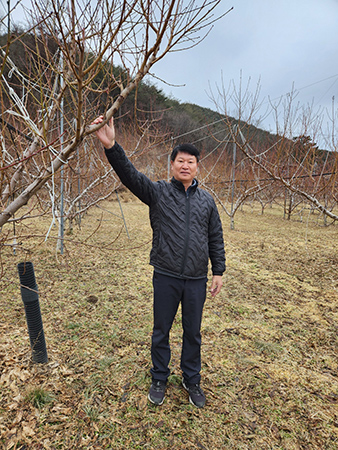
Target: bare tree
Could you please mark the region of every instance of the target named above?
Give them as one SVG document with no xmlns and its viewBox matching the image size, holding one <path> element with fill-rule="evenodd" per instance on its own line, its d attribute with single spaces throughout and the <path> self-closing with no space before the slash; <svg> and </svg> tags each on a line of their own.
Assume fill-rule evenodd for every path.
<svg viewBox="0 0 338 450">
<path fill-rule="evenodd" d="M 320 150 L 315 142 L 323 133 L 323 111 L 319 110 L 315 111 L 312 105 L 302 106 L 296 103 L 296 96 L 292 90 L 286 99 L 275 104 L 270 103 L 270 113 L 274 113 L 277 133 L 266 140 L 257 138 L 258 129 L 251 124 L 258 123 L 267 111 L 262 116 L 258 116 L 262 104 L 259 100 L 259 87 L 257 87 L 255 94 L 251 96 L 248 86 L 243 90 L 241 81 L 238 88 L 233 84 L 231 88 L 226 90 L 223 84 L 217 88 L 216 94 L 211 93 L 211 97 L 224 119 L 224 123 L 231 136 L 243 155 L 265 174 L 266 182 L 269 186 L 273 181 L 285 189 L 284 205 L 285 217 L 289 218 L 297 206 L 304 202 L 316 210 L 335 221 L 338 217 L 334 210 L 336 204 L 337 178 L 338 155 L 334 137 L 336 133 L 334 119 L 331 120 L 331 127 L 332 139 L 327 150 Z M 228 107 L 230 103 L 236 104 L 236 121 L 229 116 Z M 262 179 L 259 175 L 257 182 Z"/>
<path fill-rule="evenodd" d="M 249 124 L 254 121 L 258 125 L 262 117 L 257 118 L 257 114 L 260 110 L 261 106 L 259 99 L 260 86 L 258 82 L 254 96 L 250 92 L 250 80 L 243 89 L 241 78 L 239 88 L 232 81 L 227 90 L 222 80 L 221 86 L 217 86 L 215 94 L 210 88 L 210 98 L 213 102 L 215 107 L 221 116 L 224 127 L 227 132 L 226 143 L 226 150 L 221 156 L 220 161 L 224 171 L 221 175 L 218 167 L 217 172 L 224 187 L 221 197 L 213 191 L 223 209 L 230 219 L 230 228 L 234 229 L 234 221 L 235 215 L 242 205 L 250 198 L 254 198 L 271 186 L 271 179 L 264 177 L 260 178 L 260 169 L 250 158 L 246 157 L 242 149 L 240 136 L 244 132 L 250 142 L 255 141 L 258 129 Z M 234 108 L 230 114 L 230 103 Z M 217 136 L 212 135 L 215 140 L 218 141 Z M 221 166 L 218 162 L 217 167 Z"/>
<path fill-rule="evenodd" d="M 15 74 L 17 81 L 17 89 L 12 88 L 3 70 L 1 82 L 1 116 L 5 122 L 18 131 L 11 143 L 9 138 L 2 140 L 1 191 L 2 210 L 0 214 L 0 226 L 11 220 L 14 214 L 45 186 L 55 175 L 63 165 L 68 163 L 79 147 L 99 126 L 90 126 L 91 122 L 98 113 L 103 113 L 107 121 L 116 114 L 126 98 L 158 61 L 171 51 L 186 50 L 198 44 L 208 33 L 214 21 L 222 17 L 227 13 L 215 15 L 221 0 L 204 0 L 198 4 L 195 0 L 187 2 L 183 0 L 165 0 L 154 2 L 150 0 L 111 2 L 100 0 L 96 2 L 32 0 L 30 12 L 31 31 L 15 36 L 2 50 L 1 67 L 8 67 L 8 74 Z M 26 50 L 24 56 L 29 63 L 30 73 L 26 76 L 13 63 L 8 50 L 18 40 Z M 3 127 L 3 136 L 9 131 Z M 30 139 L 25 140 L 21 133 Z"/>
</svg>

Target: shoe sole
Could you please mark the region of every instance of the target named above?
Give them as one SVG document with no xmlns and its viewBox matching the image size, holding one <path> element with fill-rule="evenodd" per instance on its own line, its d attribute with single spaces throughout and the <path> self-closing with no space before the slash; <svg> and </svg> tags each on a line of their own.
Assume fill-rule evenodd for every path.
<svg viewBox="0 0 338 450">
<path fill-rule="evenodd" d="M 154 402 L 151 398 L 149 394 L 148 395 L 148 400 L 153 404 L 156 406 L 161 406 L 163 404 L 165 397 L 164 397 L 160 403 Z"/>
</svg>

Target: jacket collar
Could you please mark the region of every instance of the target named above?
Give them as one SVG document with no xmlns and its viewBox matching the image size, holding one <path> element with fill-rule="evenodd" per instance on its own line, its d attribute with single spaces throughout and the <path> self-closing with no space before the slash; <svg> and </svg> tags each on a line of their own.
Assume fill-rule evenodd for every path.
<svg viewBox="0 0 338 450">
<path fill-rule="evenodd" d="M 185 188 L 182 182 L 179 181 L 172 177 L 171 182 L 175 188 L 185 192 Z M 198 186 L 198 181 L 195 179 L 194 178 L 191 185 L 188 189 L 189 192 L 195 192 Z"/>
</svg>

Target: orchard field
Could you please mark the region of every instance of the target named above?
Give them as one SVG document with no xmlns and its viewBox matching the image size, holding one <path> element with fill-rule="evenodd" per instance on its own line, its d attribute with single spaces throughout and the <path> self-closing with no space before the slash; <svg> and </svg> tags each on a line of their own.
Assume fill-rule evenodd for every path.
<svg viewBox="0 0 338 450">
<path fill-rule="evenodd" d="M 132 196 L 124 196 L 123 207 L 129 238 L 121 219 L 117 201 L 108 201 L 89 211 L 78 227 L 66 233 L 63 256 L 56 251 L 57 228 L 53 228 L 46 242 L 50 219 L 41 219 L 16 225 L 18 244 L 15 255 L 10 245 L 1 248 L 0 383 L 0 447 L 6 449 L 173 449 L 320 450 L 338 449 L 338 368 L 337 341 L 338 319 L 338 225 L 322 226 L 314 214 L 285 221 L 281 210 L 276 206 L 259 215 L 260 209 L 246 207 L 236 214 L 235 229 L 230 231 L 229 220 L 221 210 L 226 247 L 227 269 L 221 294 L 213 300 L 208 293 L 203 319 L 202 378 L 207 400 L 207 406 L 201 410 L 192 407 L 182 386 L 179 366 L 181 333 L 180 312 L 176 318 L 171 335 L 172 350 L 171 373 L 165 402 L 159 409 L 148 403 L 147 396 L 150 380 L 150 342 L 152 326 L 152 269 L 148 263 L 151 235 L 147 208 Z M 37 281 L 49 362 L 45 364 L 33 364 L 16 264 L 25 260 L 33 262 Z M 3 227 L 10 243 L 11 224 Z"/>
</svg>

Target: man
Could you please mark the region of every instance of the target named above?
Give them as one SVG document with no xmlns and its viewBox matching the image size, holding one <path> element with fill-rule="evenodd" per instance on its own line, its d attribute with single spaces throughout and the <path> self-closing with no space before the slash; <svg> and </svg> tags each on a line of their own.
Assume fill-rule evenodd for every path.
<svg viewBox="0 0 338 450">
<path fill-rule="evenodd" d="M 153 367 L 151 368 L 152 382 L 149 392 L 148 398 L 154 405 L 160 405 L 164 402 L 167 380 L 170 373 L 169 366 L 170 356 L 169 333 L 180 302 L 182 314 L 183 340 L 181 358 L 181 367 L 183 375 L 183 386 L 189 394 L 190 403 L 198 407 L 203 407 L 206 401 L 204 393 L 200 386 L 201 354 L 201 327 L 202 313 L 206 295 L 208 264 L 209 257 L 212 265 L 212 274 L 211 293 L 213 297 L 219 293 L 222 286 L 222 275 L 225 270 L 225 261 L 224 246 L 221 222 L 215 203 L 211 195 L 198 187 L 198 183 L 195 178 L 198 169 L 199 151 L 192 144 L 185 144 L 175 147 L 171 155 L 171 168 L 173 177 L 170 183 L 163 181 L 153 182 L 135 168 L 126 156 L 121 146 L 115 142 L 115 130 L 112 120 L 95 133 L 104 146 L 107 158 L 124 185 L 142 201 L 149 206 L 150 220 L 153 232 L 152 249 L 150 255 L 150 264 L 154 266 L 153 282 L 154 298 L 153 308 L 154 322 L 152 337 L 151 354 Z M 100 124 L 105 119 L 101 116 L 94 120 L 93 124 Z"/>
</svg>

